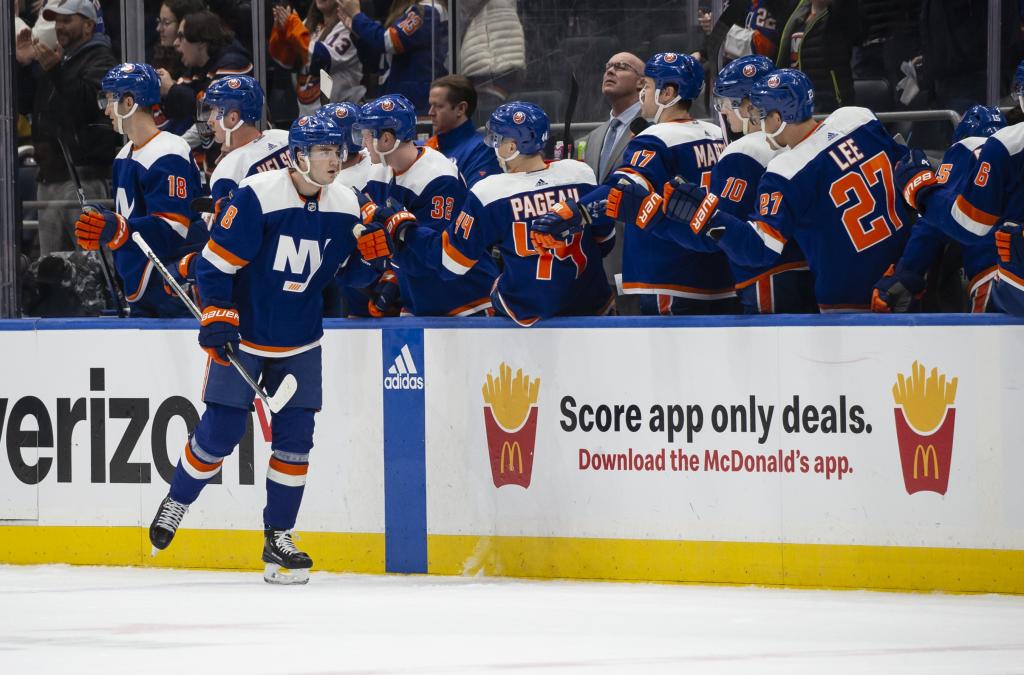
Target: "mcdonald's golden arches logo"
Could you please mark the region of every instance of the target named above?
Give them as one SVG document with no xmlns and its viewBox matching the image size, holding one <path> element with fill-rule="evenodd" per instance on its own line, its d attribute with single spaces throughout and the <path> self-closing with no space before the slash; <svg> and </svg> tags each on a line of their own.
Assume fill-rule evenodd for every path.
<svg viewBox="0 0 1024 675">
<path fill-rule="evenodd" d="M 948 379 L 935 368 L 926 376 L 926 367 L 915 360 L 909 377 L 899 373 L 892 390 L 896 406 L 894 411 L 901 464 L 905 487 L 908 494 L 926 490 L 944 495 L 948 488 L 952 455 L 955 420 L 955 401 L 958 378 L 954 377 Z"/>
<path fill-rule="evenodd" d="M 497 487 L 512 484 L 527 488 L 531 483 L 537 425 L 540 379 L 524 375 L 522 369 L 518 369 L 514 376 L 509 365 L 503 362 L 499 366 L 497 377 L 488 372 L 482 391 L 484 403 L 484 417 L 489 459 L 493 483 Z"/>
</svg>

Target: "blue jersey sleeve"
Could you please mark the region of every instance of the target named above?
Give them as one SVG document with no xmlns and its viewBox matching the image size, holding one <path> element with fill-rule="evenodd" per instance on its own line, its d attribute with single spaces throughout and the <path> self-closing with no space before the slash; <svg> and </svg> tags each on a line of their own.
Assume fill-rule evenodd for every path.
<svg viewBox="0 0 1024 675">
<path fill-rule="evenodd" d="M 226 197 L 238 187 L 238 183 L 231 178 L 223 177 L 224 178 L 219 178 L 211 185 L 211 197 L 215 203 L 221 199 Z"/>
<path fill-rule="evenodd" d="M 389 26 L 385 26 L 362 13 L 353 16 L 352 29 L 359 37 L 365 48 L 378 57 L 382 54 L 401 54 L 420 46 L 429 45 L 431 41 L 431 35 L 437 33 L 443 26 L 442 16 L 431 7 L 422 5 L 415 5 Z"/>
<path fill-rule="evenodd" d="M 446 276 L 460 276 L 465 274 L 483 258 L 490 257 L 489 248 L 502 238 L 499 226 L 493 223 L 487 208 L 483 206 L 477 196 L 471 192 L 457 216 L 448 226 L 441 235 L 441 253 L 440 260 Z"/>
<path fill-rule="evenodd" d="M 146 215 L 128 219 L 131 230 L 139 232 L 161 258 L 176 255 L 188 239 L 192 220 L 191 201 L 202 193 L 198 170 L 192 160 L 176 155 L 167 155 L 159 159 L 142 175 L 143 200 L 146 206 Z"/>
<path fill-rule="evenodd" d="M 714 215 L 713 225 L 726 227 L 723 235 L 719 241 L 719 245 L 734 263 L 754 267 L 772 265 L 777 261 L 788 239 L 792 237 L 798 220 L 795 214 L 800 212 L 804 205 L 789 181 L 774 173 L 766 173 L 758 186 L 756 207 L 745 220 L 732 215 L 726 211 L 719 211 Z"/>
<path fill-rule="evenodd" d="M 214 300 L 224 302 L 232 299 L 235 275 L 257 255 L 263 243 L 262 211 L 258 199 L 251 188 L 246 187 L 236 192 L 230 203 L 222 212 L 219 219 L 210 232 L 210 237 L 197 263 L 196 274 L 200 297 L 204 303 Z"/>
<path fill-rule="evenodd" d="M 1010 191 L 1020 183 L 1020 177 L 1014 169 L 1009 150 L 997 137 L 990 137 L 983 145 L 972 173 L 964 183 L 963 188 L 957 196 L 947 195 L 946 199 L 935 205 L 929 204 L 929 212 L 936 206 L 943 211 L 950 201 L 949 212 L 955 222 L 968 232 L 978 237 L 986 236 L 1002 220 Z"/>
</svg>

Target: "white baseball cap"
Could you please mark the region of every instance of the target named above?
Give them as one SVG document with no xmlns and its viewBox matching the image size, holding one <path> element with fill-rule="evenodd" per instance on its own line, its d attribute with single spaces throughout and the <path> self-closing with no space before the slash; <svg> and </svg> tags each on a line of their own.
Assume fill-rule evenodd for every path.
<svg viewBox="0 0 1024 675">
<path fill-rule="evenodd" d="M 43 10 L 42 17 L 46 20 L 51 21 L 55 20 L 56 15 L 70 15 L 79 14 L 90 20 L 95 22 L 97 18 L 96 9 L 91 0 L 51 0 Z"/>
</svg>

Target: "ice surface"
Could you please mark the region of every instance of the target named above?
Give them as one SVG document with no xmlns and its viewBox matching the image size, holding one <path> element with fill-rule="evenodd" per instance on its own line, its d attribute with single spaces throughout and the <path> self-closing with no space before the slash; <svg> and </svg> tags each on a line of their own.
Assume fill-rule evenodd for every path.
<svg viewBox="0 0 1024 675">
<path fill-rule="evenodd" d="M 0 566 L 0 674 L 243 673 L 288 675 L 472 673 L 893 673 L 1024 673 L 1024 597 L 812 591 L 728 587 L 423 577 L 335 575 L 315 572 L 308 586 L 278 587 L 265 584 L 260 573 L 54 566 Z"/>
</svg>

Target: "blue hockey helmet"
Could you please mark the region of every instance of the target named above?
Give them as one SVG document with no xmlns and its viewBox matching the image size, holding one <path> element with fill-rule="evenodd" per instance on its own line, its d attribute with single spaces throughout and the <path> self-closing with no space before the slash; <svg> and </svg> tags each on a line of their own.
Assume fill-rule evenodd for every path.
<svg viewBox="0 0 1024 675">
<path fill-rule="evenodd" d="M 244 123 L 256 123 L 261 119 L 264 102 L 264 93 L 259 83 L 255 78 L 243 75 L 235 76 L 222 77 L 212 82 L 206 89 L 200 101 L 200 120 L 204 121 L 209 118 L 209 109 L 216 108 L 224 112 L 236 110 Z"/>
<path fill-rule="evenodd" d="M 980 105 L 975 105 L 968 109 L 954 131 L 954 143 L 969 137 L 988 137 L 1007 125 L 1006 118 L 997 107 L 988 107 Z"/>
<path fill-rule="evenodd" d="M 496 149 L 504 138 L 515 141 L 518 154 L 533 155 L 543 152 L 549 130 L 549 119 L 544 110 L 535 104 L 521 101 L 515 101 L 500 105 L 491 114 L 486 125 L 487 131 L 486 143 Z"/>
<path fill-rule="evenodd" d="M 1024 112 L 1024 59 L 1018 65 L 1015 72 L 1012 89 L 1012 95 L 1015 100 Z"/>
<path fill-rule="evenodd" d="M 644 75 L 652 79 L 656 90 L 662 90 L 666 85 L 676 85 L 678 97 L 683 100 L 693 100 L 699 97 L 704 85 L 704 72 L 702 67 L 696 59 L 690 55 L 671 52 L 657 53 L 646 62 L 644 70 Z"/>
<path fill-rule="evenodd" d="M 416 133 L 416 118 L 415 107 L 405 96 L 394 94 L 379 97 L 375 100 L 363 105 L 359 112 L 355 128 L 361 131 L 365 130 L 370 131 L 373 138 L 379 138 L 379 134 L 384 131 L 391 130 L 399 141 L 405 141 L 414 140 Z"/>
<path fill-rule="evenodd" d="M 338 148 L 341 162 L 347 158 L 347 149 L 346 136 L 338 125 L 322 116 L 314 114 L 300 117 L 293 122 L 289 130 L 289 149 L 291 157 L 292 168 L 301 174 L 308 182 L 323 187 L 327 185 L 317 181 L 311 176 L 312 164 L 310 160 L 314 146 L 332 146 Z M 298 154 L 301 150 L 307 159 L 305 169 L 298 161 Z"/>
<path fill-rule="evenodd" d="M 100 108 L 105 109 L 107 105 L 107 93 L 112 94 L 118 102 L 126 95 L 131 95 L 138 106 L 147 108 L 159 104 L 160 100 L 160 79 L 153 67 L 147 64 L 131 63 L 122 63 L 109 70 L 101 81 L 98 102 Z"/>
<path fill-rule="evenodd" d="M 362 147 L 362 135 L 360 131 L 354 129 L 360 113 L 359 107 L 348 102 L 326 104 L 315 113 L 339 127 L 346 139 L 348 153 L 358 153 Z"/>
<path fill-rule="evenodd" d="M 797 69 L 779 69 L 759 78 L 753 85 L 748 96 L 763 121 L 771 112 L 778 112 L 783 123 L 793 123 L 805 121 L 813 117 L 814 101 L 813 85 L 807 75 Z"/>
<path fill-rule="evenodd" d="M 713 91 L 716 99 L 722 99 L 722 103 L 728 102 L 733 109 L 738 108 L 744 98 L 749 98 L 749 94 L 755 81 L 775 70 L 775 66 L 770 58 L 759 55 L 747 55 L 739 58 L 729 63 L 721 69 L 714 84 Z M 723 106 L 716 102 L 716 108 L 720 112 Z"/>
</svg>

